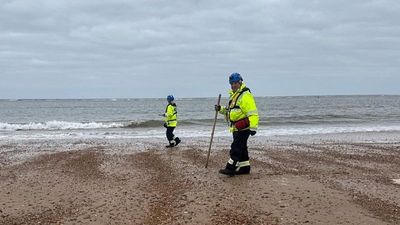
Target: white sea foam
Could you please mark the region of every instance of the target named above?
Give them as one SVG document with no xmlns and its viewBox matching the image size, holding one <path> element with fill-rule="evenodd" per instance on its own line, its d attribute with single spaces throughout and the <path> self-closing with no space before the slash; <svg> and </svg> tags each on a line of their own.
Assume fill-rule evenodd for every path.
<svg viewBox="0 0 400 225">
<path fill-rule="evenodd" d="M 287 135 L 300 135 L 323 134 L 345 133 L 364 132 L 379 132 L 396 131 L 400 131 L 400 126 L 396 125 L 391 126 L 389 125 L 366 125 L 362 126 L 323 126 L 325 127 L 317 126 L 293 127 L 275 128 L 269 129 L 268 127 L 264 127 L 267 129 L 261 129 L 258 133 L 258 135 L 266 136 Z"/>
<path fill-rule="evenodd" d="M 62 130 L 85 129 L 90 129 L 111 128 L 117 128 L 125 126 L 121 123 L 105 123 L 91 122 L 85 123 L 77 122 L 55 121 L 47 121 L 49 122 L 39 123 L 16 124 L 4 123 L 0 123 L 0 131 L 5 131 L 28 130 Z"/>
<path fill-rule="evenodd" d="M 123 124 L 115 123 L 110 124 L 96 123 L 79 123 L 59 122 L 55 121 L 42 124 L 30 124 L 14 126 L 5 126 L 0 123 L 0 132 L 2 128 L 4 132 L 0 133 L 0 139 L 26 140 L 29 139 L 89 139 L 93 138 L 98 139 L 113 139 L 158 138 L 165 138 L 165 130 L 163 127 L 155 128 L 144 127 L 125 129 Z M 356 133 L 373 132 L 383 132 L 400 131 L 400 126 L 384 126 L 378 125 L 374 126 L 337 126 L 325 127 L 319 126 L 311 127 L 307 126 L 301 127 L 292 127 L 280 128 L 263 126 L 258 129 L 257 137 L 265 137 L 295 135 L 308 135 L 331 134 Z M 211 128 L 207 126 L 179 126 L 174 132 L 177 136 L 185 138 L 198 137 L 209 137 L 211 133 Z M 231 136 L 226 127 L 222 126 L 217 126 L 215 133 L 215 137 L 227 137 Z M 20 131 L 14 131 L 17 129 L 23 129 Z"/>
</svg>

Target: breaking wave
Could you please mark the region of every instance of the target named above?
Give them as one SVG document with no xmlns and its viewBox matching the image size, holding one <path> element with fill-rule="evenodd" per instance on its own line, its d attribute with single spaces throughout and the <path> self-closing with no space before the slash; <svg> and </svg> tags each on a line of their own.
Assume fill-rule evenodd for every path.
<svg viewBox="0 0 400 225">
<path fill-rule="evenodd" d="M 90 122 L 84 123 L 86 122 L 77 122 L 55 121 L 47 121 L 49 122 L 45 122 L 41 123 L 35 122 L 23 124 L 1 123 L 0 124 L 0 131 L 7 131 L 30 130 L 63 130 L 84 129 L 89 129 L 112 128 L 117 128 L 125 126 L 121 123 L 108 123 Z"/>
</svg>

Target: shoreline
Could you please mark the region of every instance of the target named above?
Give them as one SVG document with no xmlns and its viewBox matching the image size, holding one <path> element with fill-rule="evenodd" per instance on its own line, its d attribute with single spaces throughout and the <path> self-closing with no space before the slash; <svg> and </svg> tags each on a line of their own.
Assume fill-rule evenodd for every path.
<svg viewBox="0 0 400 225">
<path fill-rule="evenodd" d="M 183 145 L 171 150 L 163 149 L 165 139 L 127 140 L 97 140 L 31 141 L 12 143 L 0 143 L 0 224 L 189 224 L 396 224 L 400 223 L 400 185 L 394 183 L 392 179 L 400 179 L 400 155 L 399 132 L 391 133 L 364 133 L 351 136 L 341 135 L 298 136 L 250 139 L 249 145 L 252 168 L 252 174 L 229 178 L 217 173 L 218 169 L 224 166 L 228 157 L 230 138 L 219 138 L 215 140 L 208 169 L 204 168 L 209 138 L 198 138 L 186 141 Z"/>
</svg>

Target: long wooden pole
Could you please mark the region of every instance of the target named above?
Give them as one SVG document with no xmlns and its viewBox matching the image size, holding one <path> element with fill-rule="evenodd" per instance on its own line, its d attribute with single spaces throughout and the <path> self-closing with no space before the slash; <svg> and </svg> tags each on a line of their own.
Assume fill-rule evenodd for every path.
<svg viewBox="0 0 400 225">
<path fill-rule="evenodd" d="M 209 160 L 211 149 L 212 144 L 214 135 L 214 133 L 216 125 L 218 113 L 218 111 L 216 111 L 215 114 L 214 122 L 211 135 L 211 138 L 208 151 L 206 164 L 205 167 L 206 168 L 207 168 Z M 220 105 L 221 95 L 220 93 L 218 97 L 217 105 Z"/>
</svg>

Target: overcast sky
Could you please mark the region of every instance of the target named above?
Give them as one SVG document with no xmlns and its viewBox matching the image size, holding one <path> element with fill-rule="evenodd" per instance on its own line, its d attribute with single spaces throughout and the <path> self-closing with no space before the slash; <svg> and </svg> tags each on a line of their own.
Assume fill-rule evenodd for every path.
<svg viewBox="0 0 400 225">
<path fill-rule="evenodd" d="M 233 72 L 241 73 L 246 83 L 257 96 L 352 94 L 400 94 L 400 0 L 255 0 L 251 1 L 235 0 L 224 1 L 210 0 L 46 0 L 0 0 L 0 98 L 77 98 L 162 97 L 171 94 L 181 97 L 198 97 L 215 96 L 219 93 L 226 95 L 228 75 Z"/>
</svg>

